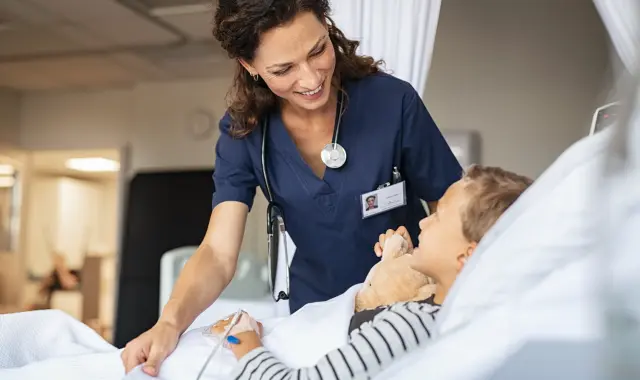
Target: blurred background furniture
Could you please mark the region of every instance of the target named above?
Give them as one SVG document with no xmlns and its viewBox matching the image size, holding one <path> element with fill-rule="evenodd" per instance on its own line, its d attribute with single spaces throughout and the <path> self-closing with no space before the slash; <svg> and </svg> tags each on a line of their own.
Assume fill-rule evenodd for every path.
<svg viewBox="0 0 640 380">
<path fill-rule="evenodd" d="M 275 303 L 270 294 L 268 282 L 268 270 L 264 261 L 260 256 L 252 252 L 240 252 L 238 264 L 235 276 L 229 285 L 223 292 L 220 297 L 193 322 L 189 329 L 206 325 L 235 312 L 240 308 L 250 313 L 253 317 L 260 319 L 272 317 L 276 315 Z M 174 284 L 186 262 L 197 250 L 197 246 L 187 246 L 168 251 L 161 258 L 160 295 L 160 312 L 170 297 Z"/>
<path fill-rule="evenodd" d="M 116 318 L 113 344 L 117 347 L 122 347 L 131 340 L 152 327 L 159 317 L 158 308 L 160 297 L 160 261 L 165 252 L 181 247 L 199 245 L 206 231 L 211 212 L 211 203 L 213 191 L 212 169 L 186 171 L 137 173 L 128 185 L 124 219 L 123 243 L 120 258 L 120 265 L 118 281 Z"/>
</svg>

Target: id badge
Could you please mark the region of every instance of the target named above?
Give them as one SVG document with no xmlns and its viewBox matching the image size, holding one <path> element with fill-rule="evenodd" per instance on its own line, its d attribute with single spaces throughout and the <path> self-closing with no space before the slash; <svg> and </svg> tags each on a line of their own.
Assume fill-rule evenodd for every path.
<svg viewBox="0 0 640 380">
<path fill-rule="evenodd" d="M 402 181 L 395 184 L 384 187 L 361 195 L 361 206 L 363 219 L 391 210 L 406 205 L 406 197 L 405 182 Z"/>
</svg>

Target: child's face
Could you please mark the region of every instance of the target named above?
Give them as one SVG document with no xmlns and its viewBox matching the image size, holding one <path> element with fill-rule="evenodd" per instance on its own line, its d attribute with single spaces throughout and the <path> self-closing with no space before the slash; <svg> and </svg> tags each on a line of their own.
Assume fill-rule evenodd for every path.
<svg viewBox="0 0 640 380">
<path fill-rule="evenodd" d="M 414 269 L 433 278 L 437 281 L 442 281 L 456 276 L 475 247 L 475 243 L 467 241 L 463 235 L 461 213 L 469 198 L 461 179 L 449 187 L 445 194 L 438 202 L 437 211 L 421 221 L 420 226 L 419 244 L 414 250 L 411 264 Z"/>
</svg>

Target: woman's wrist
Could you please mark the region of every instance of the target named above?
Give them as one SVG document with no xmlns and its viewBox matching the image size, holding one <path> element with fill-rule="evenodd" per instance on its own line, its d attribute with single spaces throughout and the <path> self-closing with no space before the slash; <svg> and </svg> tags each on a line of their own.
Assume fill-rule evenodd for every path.
<svg viewBox="0 0 640 380">
<path fill-rule="evenodd" d="M 158 322 L 166 323 L 172 326 L 181 332 L 185 329 L 184 324 L 185 326 L 184 319 L 185 319 L 181 314 L 181 308 L 179 304 L 178 300 L 170 299 L 164 307 Z"/>
<path fill-rule="evenodd" d="M 239 342 L 235 344 L 230 344 L 230 348 L 234 355 L 239 360 L 246 355 L 252 351 L 263 346 L 260 338 L 258 334 L 254 331 L 246 331 L 233 335 Z"/>
</svg>

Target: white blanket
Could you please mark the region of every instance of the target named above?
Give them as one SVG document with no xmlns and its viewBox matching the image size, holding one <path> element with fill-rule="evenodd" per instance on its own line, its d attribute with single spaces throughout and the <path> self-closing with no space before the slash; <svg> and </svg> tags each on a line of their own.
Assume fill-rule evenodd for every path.
<svg viewBox="0 0 640 380">
<path fill-rule="evenodd" d="M 87 326 L 60 311 L 48 310 L 0 315 L 0 379 L 7 380 L 41 379 L 64 380 L 86 379 L 99 380 L 120 380 L 124 374 L 118 350 L 105 341 L 96 333 Z"/>
<path fill-rule="evenodd" d="M 124 369 L 120 360 L 120 351 L 110 345 L 89 328 L 64 313 L 56 311 L 39 311 L 0 316 L 0 380 L 17 380 L 37 378 L 73 380 L 121 380 L 124 375 Z M 355 295 L 360 285 L 355 285 L 340 296 L 326 302 L 307 305 L 291 316 L 263 321 L 265 332 L 264 345 L 291 367 L 314 365 L 327 352 L 347 342 L 349 321 L 353 313 Z M 158 380 L 171 380 L 196 379 L 198 373 L 211 350 L 217 343 L 216 339 L 203 333 L 207 327 L 190 330 L 182 336 L 176 350 L 162 365 Z M 237 361 L 228 350 L 223 349 L 210 362 L 202 379 L 207 380 L 225 379 Z M 138 368 L 128 375 L 127 379 L 151 379 Z"/>
<path fill-rule="evenodd" d="M 341 295 L 329 301 L 309 304 L 290 316 L 262 321 L 266 333 L 262 343 L 286 364 L 292 367 L 313 366 L 324 354 L 346 343 L 348 338 L 348 324 L 353 313 L 355 294 L 361 285 L 355 285 Z M 204 334 L 206 326 L 188 332 L 184 334 L 175 352 L 166 360 L 161 368 L 158 380 L 175 380 L 191 379 L 195 380 L 207 357 L 218 341 Z M 212 380 L 225 379 L 237 362 L 230 351 L 222 349 L 212 360 L 207 367 L 202 379 Z M 146 375 L 138 368 L 126 376 L 126 380 L 145 379 L 155 379 Z"/>
</svg>

